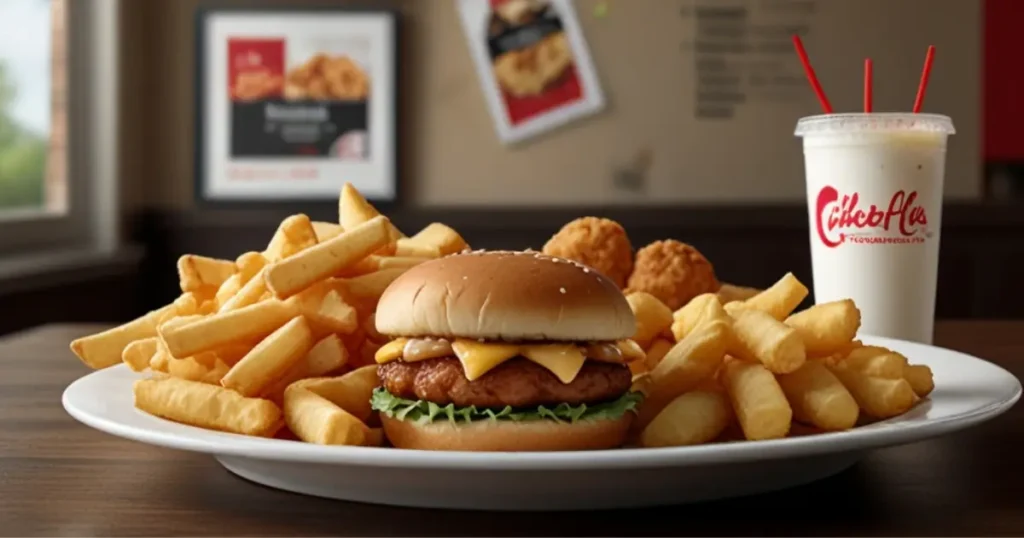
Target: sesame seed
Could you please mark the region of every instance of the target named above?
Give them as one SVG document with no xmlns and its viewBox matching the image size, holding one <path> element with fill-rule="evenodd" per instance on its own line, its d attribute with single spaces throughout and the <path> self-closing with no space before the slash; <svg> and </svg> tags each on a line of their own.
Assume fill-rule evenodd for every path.
<svg viewBox="0 0 1024 538">
<path fill-rule="evenodd" d="M 584 273 L 588 273 L 590 272 L 589 268 L 584 267 L 582 268 Z"/>
<path fill-rule="evenodd" d="M 468 280 L 468 276 L 463 276 L 462 279 L 464 280 Z"/>
<path fill-rule="evenodd" d="M 559 290 L 561 294 L 566 294 L 566 289 L 564 287 L 560 287 Z"/>
</svg>

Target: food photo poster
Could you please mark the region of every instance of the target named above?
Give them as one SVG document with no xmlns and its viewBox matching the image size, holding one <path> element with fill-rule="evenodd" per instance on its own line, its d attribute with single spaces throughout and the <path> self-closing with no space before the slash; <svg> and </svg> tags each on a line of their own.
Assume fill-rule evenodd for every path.
<svg viewBox="0 0 1024 538">
<path fill-rule="evenodd" d="M 592 59 L 571 0 L 456 0 L 469 48 L 499 139 L 506 144 L 513 144 L 602 111 L 605 106 L 605 100 Z"/>
<path fill-rule="evenodd" d="M 375 202 L 396 200 L 397 53 L 398 21 L 395 12 L 384 10 L 298 9 L 236 10 L 201 10 L 197 15 L 197 198 L 202 202 L 316 201 L 334 198 L 344 183 L 350 183 Z"/>
</svg>

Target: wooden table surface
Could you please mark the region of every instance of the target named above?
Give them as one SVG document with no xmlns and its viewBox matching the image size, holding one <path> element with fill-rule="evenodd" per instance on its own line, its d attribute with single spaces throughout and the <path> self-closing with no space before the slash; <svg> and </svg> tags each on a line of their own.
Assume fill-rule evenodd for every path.
<svg viewBox="0 0 1024 538">
<path fill-rule="evenodd" d="M 991 422 L 951 436 L 874 452 L 848 471 L 814 484 L 773 494 L 673 508 L 564 514 L 503 514 L 402 509 L 325 500 L 277 491 L 244 481 L 221 468 L 212 457 L 154 447 L 113 437 L 75 422 L 60 406 L 61 393 L 71 381 L 89 372 L 67 349 L 70 339 L 100 329 L 96 326 L 47 326 L 0 339 L 0 535 L 28 536 L 261 535 L 620 535 L 903 535 L 1024 535 L 1024 406 L 1019 405 Z M 938 325 L 937 344 L 992 360 L 1024 379 L 1024 322 L 945 322 Z"/>
</svg>

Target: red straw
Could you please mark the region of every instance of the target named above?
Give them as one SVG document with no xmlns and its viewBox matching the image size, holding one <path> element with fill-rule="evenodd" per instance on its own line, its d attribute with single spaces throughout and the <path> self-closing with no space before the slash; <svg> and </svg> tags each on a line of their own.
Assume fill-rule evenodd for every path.
<svg viewBox="0 0 1024 538">
<path fill-rule="evenodd" d="M 868 58 L 864 63 L 864 112 L 868 113 L 872 112 L 872 60 Z"/>
<path fill-rule="evenodd" d="M 823 109 L 826 114 L 831 114 L 833 110 L 815 74 L 801 40 L 798 35 L 794 35 L 792 39 L 797 53 L 804 68 L 805 73 Z"/>
<path fill-rule="evenodd" d="M 933 62 L 935 52 L 935 48 L 932 44 L 927 50 L 925 61 L 916 97 L 913 108 L 913 113 L 919 113 L 922 107 Z"/>
</svg>

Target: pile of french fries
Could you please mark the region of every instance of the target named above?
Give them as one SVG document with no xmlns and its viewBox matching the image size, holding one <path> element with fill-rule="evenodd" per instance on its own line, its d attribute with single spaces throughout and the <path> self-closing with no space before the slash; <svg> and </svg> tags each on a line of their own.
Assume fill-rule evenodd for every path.
<svg viewBox="0 0 1024 538">
<path fill-rule="evenodd" d="M 726 440 L 763 440 L 810 433 L 846 430 L 866 422 L 894 417 L 906 412 L 935 388 L 931 371 L 927 366 L 911 364 L 902 354 L 881 347 L 864 345 L 855 339 L 860 325 L 860 313 L 853 301 L 845 300 L 816 305 L 799 312 L 792 312 L 808 296 L 808 289 L 789 273 L 768 289 L 738 299 L 735 292 L 700 295 L 675 312 L 648 293 L 633 293 L 626 297 L 638 319 L 635 339 L 647 353 L 646 360 L 633 365 L 634 388 L 647 394 L 634 425 L 635 442 L 646 447 L 683 446 Z"/>
<path fill-rule="evenodd" d="M 202 428 L 255 436 L 297 439 L 311 443 L 378 446 L 384 443 L 376 415 L 370 408 L 370 395 L 378 383 L 374 354 L 387 340 L 375 330 L 374 314 L 379 297 L 394 279 L 416 264 L 469 248 L 461 236 L 446 225 L 434 222 L 412 237 L 406 237 L 350 185 L 345 185 L 339 198 L 339 222 L 315 222 L 302 213 L 283 219 L 264 252 L 246 252 L 233 261 L 194 255 L 181 256 L 177 266 L 182 294 L 172 303 L 121 326 L 72 341 L 71 350 L 87 365 L 97 370 L 124 362 L 131 370 L 153 374 L 134 383 L 135 406 L 153 415 Z"/>
</svg>

